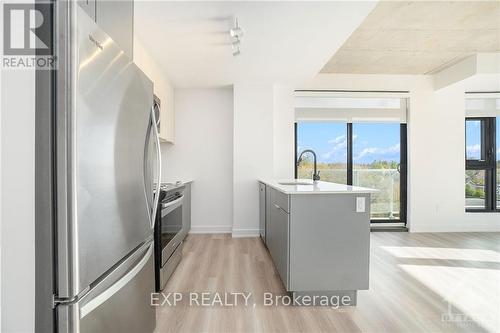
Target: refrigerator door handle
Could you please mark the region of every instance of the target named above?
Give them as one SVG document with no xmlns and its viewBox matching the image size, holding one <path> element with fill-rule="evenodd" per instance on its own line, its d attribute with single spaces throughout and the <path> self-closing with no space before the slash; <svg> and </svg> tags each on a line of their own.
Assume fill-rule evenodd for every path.
<svg viewBox="0 0 500 333">
<path fill-rule="evenodd" d="M 129 271 L 121 278 L 101 293 L 99 294 L 90 301 L 82 306 L 80 309 L 80 319 L 84 318 L 88 314 L 105 302 L 130 282 L 144 267 L 153 253 L 153 243 L 151 243 L 148 248 L 147 252 L 143 257 L 138 264 Z"/>
<path fill-rule="evenodd" d="M 149 190 L 154 193 L 153 188 L 154 187 L 148 188 L 148 177 L 150 174 L 148 173 L 149 167 L 148 160 L 149 154 L 148 156 L 150 139 L 152 128 L 152 120 L 150 119 L 146 133 L 145 142 L 143 162 L 143 172 L 144 192 L 147 208 L 148 218 L 150 222 L 152 218 L 153 207 L 153 203 L 150 202 L 150 194 L 152 193 L 148 193 L 148 189 Z M 152 196 L 151 201 L 154 201 L 154 197 Z"/>
<path fill-rule="evenodd" d="M 157 154 L 157 174 L 156 189 L 154 197 L 153 208 L 153 212 L 150 223 L 152 230 L 154 227 L 157 211 L 159 198 L 160 194 L 161 170 L 161 157 L 160 142 L 159 135 L 157 127 L 157 121 L 154 106 L 153 104 L 151 107 L 151 114 L 152 126 L 155 136 L 156 140 Z"/>
</svg>

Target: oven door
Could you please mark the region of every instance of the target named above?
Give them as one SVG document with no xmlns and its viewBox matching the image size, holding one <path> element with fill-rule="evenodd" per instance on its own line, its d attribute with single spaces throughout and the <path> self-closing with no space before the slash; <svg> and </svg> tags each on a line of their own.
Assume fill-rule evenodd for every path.
<svg viewBox="0 0 500 333">
<path fill-rule="evenodd" d="M 160 235 L 161 247 L 162 251 L 161 258 L 161 266 L 163 266 L 167 261 L 181 241 L 183 223 L 182 206 L 184 198 L 184 195 L 182 195 L 171 202 L 162 202 L 161 206 Z"/>
</svg>

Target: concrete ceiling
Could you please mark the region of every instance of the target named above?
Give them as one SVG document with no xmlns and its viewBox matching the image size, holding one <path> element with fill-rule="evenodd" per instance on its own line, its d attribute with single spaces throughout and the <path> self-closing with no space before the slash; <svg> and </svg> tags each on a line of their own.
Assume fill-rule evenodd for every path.
<svg viewBox="0 0 500 333">
<path fill-rule="evenodd" d="M 267 82 L 291 84 L 295 82 L 299 83 L 317 74 L 328 60 L 348 38 L 376 5 L 377 1 L 289 2 L 280 1 L 248 2 L 227 1 L 217 2 L 135 1 L 135 35 L 154 59 L 158 62 L 174 85 L 178 87 L 219 86 L 237 83 L 258 83 Z M 237 57 L 232 56 L 229 33 L 233 16 L 237 16 L 244 31 L 241 47 L 241 55 Z"/>
<path fill-rule="evenodd" d="M 432 74 L 472 54 L 480 52 L 500 52 L 500 1 L 495 1 L 382 1 L 374 9 L 324 67 L 321 73 L 414 74 Z"/>
</svg>

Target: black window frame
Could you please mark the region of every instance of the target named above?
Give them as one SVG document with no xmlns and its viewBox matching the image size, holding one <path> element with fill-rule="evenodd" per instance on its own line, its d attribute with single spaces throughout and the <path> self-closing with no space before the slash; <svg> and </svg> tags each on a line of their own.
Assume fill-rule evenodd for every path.
<svg viewBox="0 0 500 333">
<path fill-rule="evenodd" d="M 500 210 L 496 205 L 496 166 L 496 117 L 466 117 L 464 122 L 465 138 L 465 142 L 464 146 L 465 150 L 465 170 L 478 170 L 485 171 L 485 208 L 469 208 L 465 206 L 466 212 L 500 212 Z M 467 133 L 466 129 L 468 121 L 481 121 L 481 160 L 468 160 L 466 151 L 467 147 Z"/>
<path fill-rule="evenodd" d="M 407 147 L 407 123 L 400 123 L 400 161 L 399 165 L 400 179 L 400 215 L 399 219 L 371 219 L 370 223 L 402 223 L 407 224 L 407 184 L 408 180 Z M 347 139 L 347 185 L 353 185 L 353 122 L 346 122 L 347 129 L 346 131 Z M 297 163 L 298 153 L 298 124 L 297 120 L 294 124 L 294 151 L 295 155 L 294 162 L 294 174 L 296 180 L 298 176 L 298 167 Z"/>
</svg>

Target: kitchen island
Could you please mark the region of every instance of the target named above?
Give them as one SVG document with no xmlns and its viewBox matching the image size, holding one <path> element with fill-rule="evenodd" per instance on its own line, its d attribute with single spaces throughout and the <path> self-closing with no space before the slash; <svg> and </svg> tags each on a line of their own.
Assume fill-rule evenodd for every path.
<svg viewBox="0 0 500 333">
<path fill-rule="evenodd" d="M 299 299 L 305 296 L 317 299 L 329 298 L 332 304 L 341 300 L 340 305 L 357 305 L 357 290 L 367 290 L 369 285 L 370 216 L 370 195 L 378 190 L 319 181 L 301 180 L 259 180 L 260 208 L 260 234 L 269 251 L 286 290 L 295 298 Z"/>
</svg>

